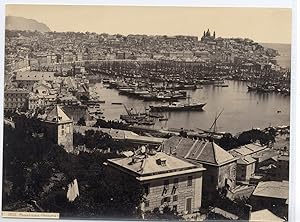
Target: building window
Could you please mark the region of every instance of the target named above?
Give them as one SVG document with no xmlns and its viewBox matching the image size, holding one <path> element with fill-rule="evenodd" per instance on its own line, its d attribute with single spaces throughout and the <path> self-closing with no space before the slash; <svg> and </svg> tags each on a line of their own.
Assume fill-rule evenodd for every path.
<svg viewBox="0 0 300 222">
<path fill-rule="evenodd" d="M 178 187 L 178 180 L 179 182 L 178 178 L 175 178 L 173 182 L 174 186 L 177 187 Z"/>
<path fill-rule="evenodd" d="M 173 202 L 174 202 L 178 201 L 178 197 L 179 196 L 175 195 L 173 197 Z"/>
<path fill-rule="evenodd" d="M 188 176 L 188 181 L 187 185 L 190 186 L 192 186 L 192 182 L 193 178 L 192 176 Z"/>
<path fill-rule="evenodd" d="M 64 134 L 64 130 L 62 130 L 61 133 L 62 137 Z"/>
<path fill-rule="evenodd" d="M 150 184 L 145 184 L 143 185 L 145 192 L 145 193 L 147 196 L 150 192 Z"/>
<path fill-rule="evenodd" d="M 186 201 L 186 206 L 185 207 L 188 214 L 190 214 L 192 211 L 192 198 L 187 198 Z"/>
<path fill-rule="evenodd" d="M 162 195 L 166 194 L 169 188 L 169 181 L 168 180 L 164 180 L 164 186 Z"/>
<path fill-rule="evenodd" d="M 175 194 L 178 187 L 178 178 L 175 178 L 173 182 L 173 187 L 171 193 L 171 194 Z"/>
<path fill-rule="evenodd" d="M 170 202 L 171 198 L 169 197 L 164 197 L 161 202 L 161 204 L 168 203 Z"/>
<path fill-rule="evenodd" d="M 174 205 L 172 209 L 174 211 L 172 212 L 177 212 L 177 205 Z"/>
<path fill-rule="evenodd" d="M 167 189 L 169 188 L 169 180 L 164 180 L 164 188 Z"/>
<path fill-rule="evenodd" d="M 151 201 L 147 200 L 145 202 L 145 207 L 149 207 L 150 206 L 150 202 Z"/>
</svg>

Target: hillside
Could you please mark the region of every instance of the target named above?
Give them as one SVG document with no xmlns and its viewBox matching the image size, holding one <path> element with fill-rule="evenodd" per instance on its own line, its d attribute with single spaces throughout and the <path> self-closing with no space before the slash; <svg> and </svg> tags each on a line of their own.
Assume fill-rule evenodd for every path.
<svg viewBox="0 0 300 222">
<path fill-rule="evenodd" d="M 5 21 L 6 26 L 5 28 L 9 30 L 21 30 L 34 31 L 45 32 L 49 32 L 51 31 L 49 27 L 43 23 L 41 23 L 35 20 L 21 17 L 11 16 L 6 16 L 6 23 Z"/>
</svg>

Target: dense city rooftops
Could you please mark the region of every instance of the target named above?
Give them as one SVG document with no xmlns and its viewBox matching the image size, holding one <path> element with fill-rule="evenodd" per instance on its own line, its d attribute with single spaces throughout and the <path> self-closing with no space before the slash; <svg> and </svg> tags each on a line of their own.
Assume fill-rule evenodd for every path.
<svg viewBox="0 0 300 222">
<path fill-rule="evenodd" d="M 30 71 L 27 71 L 23 72 L 18 72 L 16 75 L 16 81 L 39 81 L 43 80 L 48 81 L 53 81 L 54 79 L 54 72 L 46 72 Z"/>
</svg>

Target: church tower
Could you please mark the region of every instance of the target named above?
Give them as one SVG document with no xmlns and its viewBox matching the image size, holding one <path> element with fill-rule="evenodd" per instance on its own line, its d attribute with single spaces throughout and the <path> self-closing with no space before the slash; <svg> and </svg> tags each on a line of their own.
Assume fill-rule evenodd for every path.
<svg viewBox="0 0 300 222">
<path fill-rule="evenodd" d="M 206 33 L 206 37 L 211 37 L 210 30 L 208 29 Z"/>
<path fill-rule="evenodd" d="M 73 150 L 73 122 L 57 104 L 47 115 L 44 121 L 47 131 L 47 136 L 48 138 L 53 140 L 56 144 L 61 145 L 63 145 L 65 150 L 68 152 L 72 152 Z"/>
</svg>

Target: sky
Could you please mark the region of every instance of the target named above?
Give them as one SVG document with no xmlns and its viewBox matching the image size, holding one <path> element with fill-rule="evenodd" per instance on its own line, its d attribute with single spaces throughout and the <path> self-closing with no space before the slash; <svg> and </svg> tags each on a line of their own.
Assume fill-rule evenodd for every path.
<svg viewBox="0 0 300 222">
<path fill-rule="evenodd" d="M 112 34 L 121 34 L 125 35 L 132 34 L 163 35 L 191 35 L 201 37 L 204 30 L 209 29 L 216 32 L 216 36 L 227 37 L 236 37 L 249 38 L 262 43 L 291 43 L 291 9 L 267 8 L 216 8 L 194 7 L 154 7 L 116 6 L 58 5 L 6 5 L 6 15 L 19 16 L 36 20 L 46 24 L 53 31 L 63 32 L 65 31 L 107 33 Z"/>
</svg>

